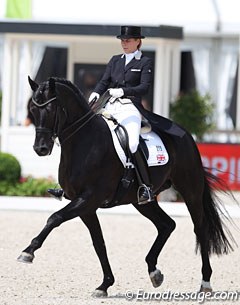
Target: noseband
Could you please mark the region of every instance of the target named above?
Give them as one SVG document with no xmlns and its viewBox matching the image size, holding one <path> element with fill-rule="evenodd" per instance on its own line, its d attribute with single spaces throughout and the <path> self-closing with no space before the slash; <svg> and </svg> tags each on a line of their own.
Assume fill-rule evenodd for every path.
<svg viewBox="0 0 240 305">
<path fill-rule="evenodd" d="M 57 121 L 55 117 L 54 130 L 48 129 L 50 128 L 42 127 L 36 127 L 35 129 L 37 134 L 38 132 L 45 133 L 49 133 L 54 135 L 52 137 L 53 141 L 54 141 L 57 135 L 56 136 Z M 41 108 L 54 101 L 55 99 L 56 101 L 56 96 L 46 101 L 45 103 L 41 104 L 39 104 L 33 97 L 32 100 L 33 104 L 40 108 Z"/>
</svg>

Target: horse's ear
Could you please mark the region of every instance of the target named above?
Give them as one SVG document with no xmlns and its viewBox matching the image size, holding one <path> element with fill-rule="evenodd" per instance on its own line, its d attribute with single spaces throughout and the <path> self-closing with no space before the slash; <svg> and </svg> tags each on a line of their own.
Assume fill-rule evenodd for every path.
<svg viewBox="0 0 240 305">
<path fill-rule="evenodd" d="M 49 89 L 53 94 L 55 91 L 55 82 L 54 78 L 50 77 L 49 80 Z"/>
<path fill-rule="evenodd" d="M 39 85 L 34 81 L 29 77 L 31 76 L 28 76 L 28 81 L 32 90 L 35 92 L 37 89 Z"/>
</svg>

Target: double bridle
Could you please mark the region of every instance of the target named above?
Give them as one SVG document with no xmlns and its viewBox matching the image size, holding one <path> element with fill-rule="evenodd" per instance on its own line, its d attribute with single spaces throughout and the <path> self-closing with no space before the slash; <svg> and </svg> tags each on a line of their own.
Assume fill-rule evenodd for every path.
<svg viewBox="0 0 240 305">
<path fill-rule="evenodd" d="M 82 128 L 95 116 L 96 116 L 96 114 L 91 108 L 87 113 L 80 118 L 75 121 L 69 126 L 65 128 L 62 132 L 63 134 L 67 132 L 72 128 L 78 126 L 77 128 L 73 130 L 70 134 L 61 141 L 61 145 L 69 139 Z M 35 128 L 36 132 L 51 133 L 53 134 L 52 138 L 54 142 L 57 136 L 58 136 L 57 129 L 58 122 L 57 121 L 57 111 L 56 113 L 54 125 L 54 130 L 48 129 L 50 128 L 41 127 L 37 127 Z M 42 104 L 40 104 L 33 98 L 32 97 L 32 101 L 37 107 L 41 108 L 52 102 L 58 98 L 56 96 L 48 100 Z"/>
</svg>

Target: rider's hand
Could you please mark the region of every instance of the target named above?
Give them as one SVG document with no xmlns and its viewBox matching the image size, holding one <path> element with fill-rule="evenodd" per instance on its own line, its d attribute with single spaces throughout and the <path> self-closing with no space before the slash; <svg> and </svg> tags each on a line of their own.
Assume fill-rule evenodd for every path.
<svg viewBox="0 0 240 305">
<path fill-rule="evenodd" d="M 119 98 L 123 96 L 124 94 L 124 92 L 122 88 L 116 88 L 112 89 L 109 89 L 109 93 L 112 97 L 117 98 Z"/>
<path fill-rule="evenodd" d="M 93 91 L 90 95 L 89 99 L 88 100 L 89 104 L 90 103 L 94 100 L 97 101 L 99 99 L 100 95 L 98 93 L 94 92 Z"/>
</svg>

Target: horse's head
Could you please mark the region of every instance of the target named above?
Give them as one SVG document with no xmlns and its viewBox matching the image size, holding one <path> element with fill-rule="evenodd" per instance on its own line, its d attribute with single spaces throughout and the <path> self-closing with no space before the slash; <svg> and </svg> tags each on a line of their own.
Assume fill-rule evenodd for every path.
<svg viewBox="0 0 240 305">
<path fill-rule="evenodd" d="M 29 107 L 30 112 L 33 118 L 33 124 L 35 125 L 36 133 L 34 148 L 35 151 L 38 155 L 43 156 L 50 154 L 54 144 L 54 139 L 58 136 L 61 144 L 72 137 L 96 115 L 90 108 L 85 98 L 78 88 L 68 80 L 52 77 L 47 81 L 44 82 L 39 85 L 28 77 L 29 83 L 33 91 L 33 95 Z"/>
<path fill-rule="evenodd" d="M 40 156 L 45 156 L 51 154 L 53 148 L 54 142 L 54 138 L 56 137 L 57 127 L 57 112 L 58 108 L 56 100 L 55 83 L 54 79 L 50 78 L 48 82 L 44 82 L 39 85 L 35 82 L 29 77 L 28 78 L 29 83 L 33 91 L 32 99 L 29 105 L 29 109 L 32 115 L 36 131 L 35 141 L 33 147 L 36 153 Z"/>
</svg>

